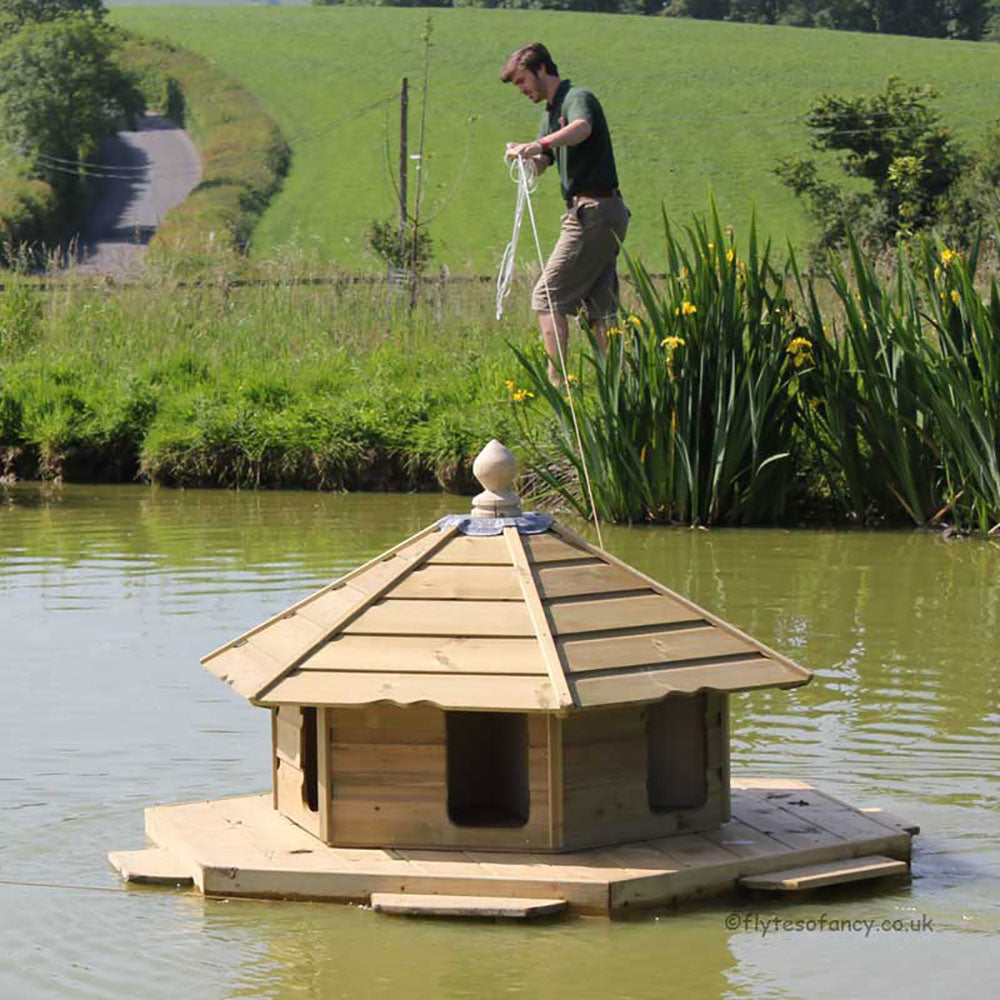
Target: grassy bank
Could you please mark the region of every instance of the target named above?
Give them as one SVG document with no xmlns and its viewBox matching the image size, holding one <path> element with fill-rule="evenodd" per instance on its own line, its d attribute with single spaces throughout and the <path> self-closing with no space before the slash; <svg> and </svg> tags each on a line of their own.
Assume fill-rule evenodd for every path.
<svg viewBox="0 0 1000 1000">
<path fill-rule="evenodd" d="M 172 281 L 108 293 L 106 287 L 72 280 L 45 294 L 27 285 L 12 285 L 0 299 L 0 473 L 21 478 L 127 481 L 137 478 L 170 485 L 289 486 L 329 489 L 467 488 L 470 484 L 468 461 L 491 436 L 515 437 L 504 383 L 515 368 L 503 338 L 524 339 L 528 323 L 511 321 L 498 328 L 489 318 L 487 296 L 467 286 L 429 295 L 411 315 L 404 298 L 372 285 L 300 286 L 285 280 L 278 266 L 267 272 L 272 284 L 235 288 L 223 274 L 204 286 L 185 288 Z"/>
<path fill-rule="evenodd" d="M 973 250 L 966 257 L 931 239 L 910 244 L 887 279 L 853 246 L 846 267 L 832 260 L 830 279 L 806 278 L 791 258 L 748 235 L 745 255 L 736 234 L 714 217 L 665 234 L 664 278 L 632 260 L 625 315 L 610 335 L 606 359 L 575 332 L 570 362 L 576 415 L 549 384 L 523 280 L 502 323 L 494 321 L 492 286 L 477 282 L 425 283 L 411 313 L 408 292 L 329 273 L 325 285 L 300 282 L 319 265 L 293 252 L 257 269 L 259 283 L 244 284 L 222 265 L 194 285 L 167 279 L 114 289 L 71 276 L 46 291 L 24 281 L 9 285 L 0 299 L 0 476 L 124 481 L 138 478 L 169 485 L 290 486 L 324 489 L 471 489 L 470 462 L 485 441 L 497 436 L 520 450 L 539 482 L 585 517 L 591 512 L 584 474 L 593 480 L 596 510 L 603 521 L 663 521 L 693 524 L 825 523 L 954 527 L 1000 535 L 1000 290 Z"/>
<path fill-rule="evenodd" d="M 809 223 L 793 196 L 770 172 L 778 156 L 806 152 L 809 132 L 799 119 L 821 92 L 856 94 L 880 90 L 889 74 L 937 87 L 943 117 L 963 139 L 975 141 L 996 113 L 990 100 L 995 76 L 994 47 L 970 43 L 656 18 L 526 11 L 434 10 L 427 122 L 424 215 L 430 214 L 437 259 L 456 273 L 493 271 L 509 234 L 515 191 L 500 160 L 504 141 L 534 135 L 539 109 L 498 81 L 499 67 L 514 46 L 538 38 L 548 41 L 563 73 L 593 87 L 603 101 L 614 134 L 623 188 L 634 214 L 627 245 L 648 260 L 661 253 L 660 204 L 680 219 L 703 204 L 710 184 L 723 215 L 745 233 L 754 204 L 772 236 L 801 245 L 809 238 Z M 115 8 L 112 18 L 129 29 L 169 40 L 201 54 L 253 93 L 292 145 L 291 172 L 252 236 L 252 254 L 264 260 L 293 240 L 348 268 L 379 269 L 364 253 L 364 233 L 369 220 L 393 215 L 398 106 L 390 100 L 404 74 L 411 82 L 410 138 L 419 127 L 423 50 L 418 37 L 428 10 L 336 7 L 167 8 Z M 547 176 L 537 195 L 544 242 L 554 239 L 559 211 L 557 185 Z"/>
</svg>

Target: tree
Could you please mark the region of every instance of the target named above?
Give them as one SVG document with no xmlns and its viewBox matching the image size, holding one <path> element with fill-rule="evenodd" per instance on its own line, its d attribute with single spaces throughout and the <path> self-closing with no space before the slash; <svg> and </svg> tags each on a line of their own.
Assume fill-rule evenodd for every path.
<svg viewBox="0 0 1000 1000">
<path fill-rule="evenodd" d="M 58 189 L 72 187 L 72 175 L 67 173 L 82 152 L 88 153 L 123 120 L 141 113 L 144 101 L 134 82 L 112 59 L 114 43 L 111 31 L 91 15 L 75 13 L 45 22 L 29 23 L 0 46 L 0 138 L 9 143 Z"/>
<path fill-rule="evenodd" d="M 102 19 L 106 11 L 102 0 L 0 0 L 0 26 L 5 32 L 18 30 L 27 24 L 48 22 L 75 13 L 88 13 Z"/>
<path fill-rule="evenodd" d="M 779 161 L 774 171 L 784 184 L 805 200 L 811 215 L 821 226 L 820 244 L 829 245 L 839 242 L 844 219 L 850 215 L 855 229 L 871 246 L 882 247 L 898 234 L 909 234 L 935 221 L 945 198 L 970 160 L 929 105 L 936 95 L 931 87 L 908 85 L 892 76 L 883 92 L 870 97 L 848 98 L 828 94 L 815 103 L 805 120 L 814 133 L 811 144 L 814 149 L 843 153 L 838 164 L 845 175 L 868 182 L 869 189 L 854 193 L 823 179 L 813 159 L 786 158 Z"/>
</svg>

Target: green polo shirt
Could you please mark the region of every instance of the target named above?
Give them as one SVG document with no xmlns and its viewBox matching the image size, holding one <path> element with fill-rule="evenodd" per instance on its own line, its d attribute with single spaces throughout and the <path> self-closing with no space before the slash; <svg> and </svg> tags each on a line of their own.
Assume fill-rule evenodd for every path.
<svg viewBox="0 0 1000 1000">
<path fill-rule="evenodd" d="M 596 96 L 587 88 L 575 86 L 568 79 L 562 81 L 553 98 L 543 111 L 539 138 L 556 131 L 573 121 L 583 119 L 591 125 L 591 134 L 585 141 L 574 146 L 559 146 L 550 150 L 559 171 L 563 198 L 567 200 L 580 193 L 618 189 L 618 180 L 610 134 L 602 108 Z"/>
</svg>

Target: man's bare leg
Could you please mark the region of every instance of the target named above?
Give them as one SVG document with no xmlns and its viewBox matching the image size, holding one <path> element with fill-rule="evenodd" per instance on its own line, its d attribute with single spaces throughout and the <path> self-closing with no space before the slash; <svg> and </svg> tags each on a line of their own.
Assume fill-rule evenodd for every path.
<svg viewBox="0 0 1000 1000">
<path fill-rule="evenodd" d="M 568 323 L 566 315 L 545 311 L 537 314 L 547 354 L 549 358 L 548 367 L 548 377 L 551 384 L 558 389 L 563 387 L 562 365 L 560 361 L 560 348 L 562 354 L 562 358 L 566 360 L 568 345 Z"/>
<path fill-rule="evenodd" d="M 602 319 L 592 323 L 592 330 L 594 334 L 596 344 L 601 358 L 606 357 L 608 344 L 606 331 L 608 325 L 606 320 Z"/>
<path fill-rule="evenodd" d="M 548 370 L 549 381 L 557 389 L 562 387 L 563 381 L 559 350 L 561 345 L 563 359 L 567 359 L 568 341 L 568 320 L 564 314 L 546 312 L 538 313 L 539 324 L 543 335 L 546 350 L 549 357 Z M 607 323 L 604 319 L 594 322 L 592 327 L 597 347 L 601 357 L 605 357 L 607 352 Z"/>
</svg>

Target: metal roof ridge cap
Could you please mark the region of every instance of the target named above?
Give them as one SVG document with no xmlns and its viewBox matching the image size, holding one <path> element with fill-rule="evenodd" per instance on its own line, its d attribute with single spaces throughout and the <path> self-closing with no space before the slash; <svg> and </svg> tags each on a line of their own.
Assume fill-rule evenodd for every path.
<svg viewBox="0 0 1000 1000">
<path fill-rule="evenodd" d="M 370 605 L 379 599 L 389 589 L 398 583 L 401 578 L 419 566 L 425 561 L 456 533 L 457 527 L 441 529 L 440 536 L 415 559 L 403 557 L 404 563 L 397 572 L 368 595 L 359 595 L 359 600 L 335 619 L 333 624 L 322 631 L 319 637 L 310 641 L 282 670 L 253 694 L 248 700 L 255 703 L 270 690 L 299 666 L 306 658 Z M 385 556 L 401 554 L 396 551 L 411 541 L 415 542 L 430 532 L 436 525 L 431 526 L 367 563 L 352 575 L 357 575 L 361 570 L 385 560 Z"/>
<path fill-rule="evenodd" d="M 546 668 L 560 710 L 577 707 L 562 665 L 552 632 L 548 625 L 540 594 L 518 528 L 506 527 L 503 532 L 512 561 L 513 567 L 518 579 Z"/>
<path fill-rule="evenodd" d="M 769 657 L 802 677 L 801 685 L 810 682 L 813 676 L 812 672 L 780 653 L 772 649 L 742 630 L 722 619 L 621 560 L 593 544 L 557 522 L 550 529 L 565 540 L 579 544 L 605 562 L 626 570 L 646 582 L 655 591 L 680 603 L 689 609 L 697 612 L 711 624 L 734 636 L 747 642 Z"/>
</svg>

